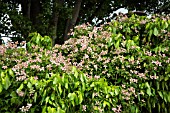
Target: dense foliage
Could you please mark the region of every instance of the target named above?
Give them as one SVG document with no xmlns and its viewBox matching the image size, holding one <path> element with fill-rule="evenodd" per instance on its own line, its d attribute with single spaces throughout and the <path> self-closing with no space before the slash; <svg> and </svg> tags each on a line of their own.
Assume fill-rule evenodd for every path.
<svg viewBox="0 0 170 113">
<path fill-rule="evenodd" d="M 76 26 L 75 31 L 71 33 L 71 38 L 62 45 L 56 45 L 51 49 L 51 43 L 42 45 L 41 42 L 50 42 L 49 37 L 42 37 L 36 33 L 31 34 L 32 40 L 27 45 L 27 51 L 23 48 L 17 48 L 17 42 L 8 44 L 8 46 L 2 45 L 0 47 L 0 71 L 1 75 L 0 80 L 0 98 L 1 112 L 24 112 L 28 110 L 28 112 L 47 112 L 52 113 L 77 112 L 97 112 L 133 113 L 152 112 L 166 113 L 170 112 L 170 90 L 169 92 L 170 73 L 170 16 L 166 15 L 162 16 L 158 15 L 152 16 L 150 19 L 144 16 L 140 17 L 134 15 L 130 18 L 124 17 L 119 17 L 113 21 L 100 27 L 94 27 L 89 24 L 83 24 L 79 26 Z"/>
<path fill-rule="evenodd" d="M 146 11 L 147 14 L 159 13 L 159 14 L 163 13 L 168 14 L 170 10 L 170 4 L 169 0 L 112 0 L 84 0 L 86 1 L 80 0 L 0 0 L 0 33 L 6 34 L 7 37 L 10 37 L 10 34 L 12 34 L 12 41 L 19 41 L 24 40 L 29 41 L 28 34 L 32 32 L 38 32 L 43 36 L 48 35 L 53 39 L 53 43 L 62 43 L 69 38 L 67 35 L 74 26 L 89 22 L 89 23 L 93 25 L 95 24 L 99 24 L 107 22 L 114 18 L 116 16 L 113 12 L 121 8 L 125 8 L 132 12 L 133 10 L 140 11 Z M 21 8 L 19 12 L 19 5 L 20 7 Z M 95 19 L 95 21 L 91 20 Z"/>
</svg>

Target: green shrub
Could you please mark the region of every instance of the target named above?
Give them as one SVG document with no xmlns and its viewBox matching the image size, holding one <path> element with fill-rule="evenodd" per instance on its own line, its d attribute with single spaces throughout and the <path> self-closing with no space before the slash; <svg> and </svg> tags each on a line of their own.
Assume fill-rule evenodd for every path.
<svg viewBox="0 0 170 113">
<path fill-rule="evenodd" d="M 170 112 L 170 93 L 169 88 L 170 76 L 170 47 L 170 25 L 169 15 L 163 16 L 156 15 L 151 17 L 151 19 L 144 17 L 138 17 L 134 15 L 132 17 L 123 19 L 124 18 L 119 18 L 108 24 L 100 27 L 92 27 L 94 26 L 84 24 L 76 27 L 72 37 L 62 45 L 54 45 L 56 46 L 50 49 L 51 45 L 41 45 L 41 42 L 36 43 L 36 38 L 41 36 L 34 34 L 34 40 L 28 44 L 27 52 L 24 48 L 16 49 L 15 44 L 10 44 L 6 47 L 3 45 L 0 46 L 0 62 L 1 79 L 0 91 L 1 99 L 0 101 L 2 106 L 1 112 L 19 112 L 23 105 L 24 107 L 30 108 L 29 112 L 78 112 L 113 112 L 117 113 L 121 112 L 125 113 L 160 112 L 166 113 Z M 73 66 L 77 67 L 72 69 Z"/>
<path fill-rule="evenodd" d="M 35 49 L 32 49 L 33 44 L 34 46 L 38 46 L 42 48 L 51 49 L 52 47 L 52 40 L 49 36 L 45 36 L 43 37 L 38 33 L 34 32 L 36 33 L 30 33 L 28 38 L 32 39 L 27 43 L 27 50 L 32 52 L 34 51 L 31 51 Z"/>
<path fill-rule="evenodd" d="M 157 15 L 151 17 L 151 19 L 142 16 L 140 17 L 133 15 L 132 17 L 113 21 L 109 24 L 102 27 L 94 27 L 90 25 L 85 25 L 77 26 L 73 35 L 71 39 L 65 42 L 65 44 L 59 47 L 58 47 L 61 53 L 71 59 L 72 64 L 76 66 L 85 73 L 87 73 L 93 76 L 98 76 L 106 78 L 110 85 L 115 85 L 122 86 L 123 90 L 122 89 L 123 99 L 121 101 L 122 106 L 126 113 L 129 112 L 151 112 L 155 111 L 162 112 L 169 112 L 170 110 L 168 106 L 170 105 L 169 78 L 169 66 L 170 58 L 169 60 L 170 52 L 170 24 L 169 15 L 161 16 Z"/>
<path fill-rule="evenodd" d="M 1 107 L 0 112 L 8 112 L 12 113 L 21 112 L 25 112 L 27 111 L 32 113 L 36 112 L 49 113 L 58 113 L 73 112 L 71 113 L 80 112 L 87 112 L 112 111 L 112 107 L 116 106 L 118 102 L 118 96 L 120 91 L 120 87 L 116 86 L 108 86 L 107 82 L 102 78 L 97 79 L 89 78 L 75 68 L 75 67 L 74 66 L 69 74 L 65 73 L 62 74 L 58 73 L 53 74 L 43 73 L 47 76 L 41 79 L 37 76 L 31 76 L 27 77 L 24 81 L 20 79 L 20 80 L 16 81 L 13 71 L 10 69 L 4 70 L 6 71 L 1 70 L 1 75 L 0 82 L 1 80 L 0 89 L 0 96 L 2 97 L 0 103 Z"/>
<path fill-rule="evenodd" d="M 1 107 L 0 112 L 24 112 L 28 110 L 28 112 L 40 112 L 44 113 L 46 112 L 53 113 L 57 112 L 61 113 L 68 112 L 91 112 L 108 111 L 112 111 L 113 106 L 117 111 L 117 108 L 119 93 L 121 89 L 119 86 L 110 85 L 106 82 L 104 78 L 92 77 L 84 75 L 83 73 L 79 71 L 69 63 L 65 57 L 60 53 L 56 54 L 59 51 L 52 51 L 45 49 L 32 45 L 33 49 L 37 51 L 32 53 L 31 53 L 22 48 L 18 48 L 11 43 L 6 47 L 3 44 L 1 47 L 3 51 L 1 53 L 1 62 L 2 60 L 0 71 L 0 98 L 0 103 Z M 118 106 L 119 111 L 121 106 Z"/>
</svg>

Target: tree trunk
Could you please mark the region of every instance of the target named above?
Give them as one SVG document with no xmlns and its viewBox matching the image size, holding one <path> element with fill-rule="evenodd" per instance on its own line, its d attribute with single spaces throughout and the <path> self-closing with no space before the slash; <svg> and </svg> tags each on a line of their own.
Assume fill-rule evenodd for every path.
<svg viewBox="0 0 170 113">
<path fill-rule="evenodd" d="M 33 25 L 38 26 L 40 23 L 39 19 L 36 18 L 39 16 L 39 15 L 41 11 L 41 5 L 40 0 L 31 0 L 31 6 L 30 13 L 31 11 L 30 15 L 30 19 Z"/>
<path fill-rule="evenodd" d="M 22 10 L 23 16 L 27 18 L 32 22 L 33 28 L 37 30 L 37 29 L 41 23 L 40 22 L 38 18 L 37 18 L 39 15 L 41 11 L 41 5 L 40 0 L 22 0 L 21 3 Z M 27 39 L 27 38 L 29 34 L 30 33 L 25 33 L 24 36 L 25 39 Z M 28 42 L 29 40 L 30 39 L 27 40 Z"/>
<path fill-rule="evenodd" d="M 23 16 L 30 20 L 31 6 L 31 0 L 21 0 L 21 5 Z M 29 33 L 30 32 L 26 31 L 23 33 L 21 32 L 22 35 L 26 41 L 29 41 L 29 39 L 27 39 L 27 38 L 29 34 Z"/>
<path fill-rule="evenodd" d="M 67 40 L 68 40 L 69 36 L 70 31 L 71 33 L 71 28 L 72 30 L 77 20 L 79 13 L 82 1 L 83 0 L 76 0 L 76 2 L 75 6 L 73 10 L 72 19 L 68 19 L 65 30 L 64 37 L 64 41 Z"/>
<path fill-rule="evenodd" d="M 22 0 L 21 3 L 22 10 L 23 16 L 29 19 L 30 19 L 30 12 L 31 4 L 31 0 Z"/>
<path fill-rule="evenodd" d="M 64 0 L 53 0 L 53 12 L 52 21 L 50 25 L 50 26 L 52 29 L 52 36 L 53 34 L 52 39 L 52 44 L 54 47 L 55 43 L 55 42 L 57 38 L 57 27 L 59 16 L 60 11 L 59 10 L 62 6 L 64 2 Z"/>
<path fill-rule="evenodd" d="M 69 18 L 68 17 L 67 22 L 65 28 L 64 37 L 64 41 L 68 39 L 68 37 L 69 33 L 68 35 L 71 25 L 70 26 L 71 22 L 71 19 Z"/>
</svg>

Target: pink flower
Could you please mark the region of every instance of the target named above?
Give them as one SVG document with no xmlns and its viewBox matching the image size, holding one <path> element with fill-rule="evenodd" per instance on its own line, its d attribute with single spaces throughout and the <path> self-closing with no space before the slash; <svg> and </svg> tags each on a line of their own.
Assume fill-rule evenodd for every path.
<svg viewBox="0 0 170 113">
<path fill-rule="evenodd" d="M 7 69 L 9 67 L 5 66 L 2 66 L 3 69 Z"/>
<path fill-rule="evenodd" d="M 137 83 L 138 81 L 138 79 L 134 79 L 130 78 L 130 83 Z"/>
<path fill-rule="evenodd" d="M 122 88 L 125 88 L 126 87 L 123 83 L 122 86 Z"/>
<path fill-rule="evenodd" d="M 140 101 L 145 102 L 145 100 L 143 99 Z"/>
<path fill-rule="evenodd" d="M 92 79 L 92 76 L 88 76 L 90 75 L 86 76 L 90 79 Z"/>
<path fill-rule="evenodd" d="M 16 81 L 22 81 L 26 79 L 26 75 L 22 76 L 16 77 Z"/>
<path fill-rule="evenodd" d="M 99 79 L 101 77 L 96 75 L 94 77 L 95 79 Z"/>
<path fill-rule="evenodd" d="M 17 89 L 17 94 L 21 97 L 25 96 L 24 95 L 24 92 L 22 91 L 18 91 Z"/>
<path fill-rule="evenodd" d="M 0 54 L 3 55 L 6 51 L 6 47 L 4 45 L 0 45 Z"/>
<path fill-rule="evenodd" d="M 98 96 L 98 93 L 94 93 L 94 96 Z"/>
<path fill-rule="evenodd" d="M 35 75 L 34 80 L 38 80 L 38 76 L 36 76 Z"/>
<path fill-rule="evenodd" d="M 82 46 L 80 49 L 81 51 L 85 50 L 88 46 L 88 43 L 82 43 L 81 47 Z"/>
<path fill-rule="evenodd" d="M 117 110 L 117 108 L 112 108 L 112 111 L 116 112 Z"/>
<path fill-rule="evenodd" d="M 82 111 L 86 111 L 87 107 L 88 106 L 84 105 L 82 107 Z"/>
<path fill-rule="evenodd" d="M 141 20 L 140 24 L 145 24 L 146 22 L 146 20 Z"/>
<path fill-rule="evenodd" d="M 158 66 L 162 66 L 161 63 L 162 62 L 157 61 L 159 60 L 155 61 L 152 60 L 152 63 L 157 65 Z"/>
<path fill-rule="evenodd" d="M 86 59 L 88 59 L 89 57 L 86 53 L 84 57 Z"/>
<path fill-rule="evenodd" d="M 48 70 L 52 70 L 52 65 L 50 64 L 46 66 Z"/>
<path fill-rule="evenodd" d="M 162 57 L 166 57 L 166 55 L 164 54 L 162 54 Z"/>
</svg>

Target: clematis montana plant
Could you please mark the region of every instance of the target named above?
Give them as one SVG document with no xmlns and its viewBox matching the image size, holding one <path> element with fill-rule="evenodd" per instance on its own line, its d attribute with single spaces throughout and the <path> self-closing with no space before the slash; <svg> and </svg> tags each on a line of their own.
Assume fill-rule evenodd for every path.
<svg viewBox="0 0 170 113">
<path fill-rule="evenodd" d="M 27 49 L 19 48 L 16 47 L 15 43 L 10 43 L 8 46 L 0 45 L 0 68 L 1 74 L 0 93 L 1 97 L 0 105 L 2 105 L 1 112 L 34 112 L 65 113 L 69 112 L 73 113 L 86 112 L 92 112 L 96 113 L 100 112 L 131 113 L 153 112 L 166 113 L 170 112 L 170 90 L 169 92 L 170 73 L 170 15 L 154 15 L 150 18 L 143 16 L 139 17 L 133 14 L 132 17 L 123 19 L 119 17 L 111 22 L 98 27 L 93 26 L 89 24 L 84 24 L 77 26 L 71 34 L 71 38 L 62 45 L 56 45 L 52 48 L 49 37 L 47 40 L 47 45 L 43 45 L 40 38 L 47 39 L 36 33 L 32 33 L 33 40 L 27 44 Z"/>
</svg>

